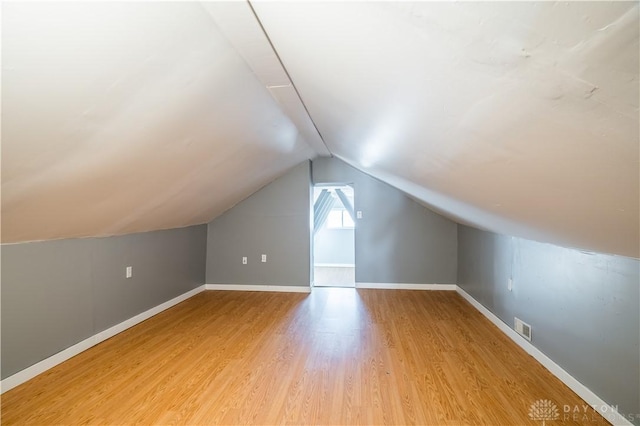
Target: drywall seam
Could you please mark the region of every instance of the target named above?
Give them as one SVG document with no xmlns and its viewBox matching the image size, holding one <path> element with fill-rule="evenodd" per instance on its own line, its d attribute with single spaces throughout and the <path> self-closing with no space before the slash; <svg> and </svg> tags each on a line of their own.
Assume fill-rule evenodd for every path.
<svg viewBox="0 0 640 426">
<path fill-rule="evenodd" d="M 247 291 L 277 292 L 307 293 L 311 293 L 311 286 L 289 286 L 267 285 L 249 285 L 227 284 L 205 284 L 206 290 Z"/>
<path fill-rule="evenodd" d="M 120 323 L 106 330 L 100 332 L 62 351 L 55 354 L 0 381 L 0 394 L 1 394 L 33 378 L 92 347 L 152 317 L 205 290 L 205 286 L 202 285 L 198 287 L 172 299 Z"/>
<path fill-rule="evenodd" d="M 388 289 L 411 290 L 427 290 L 454 291 L 458 288 L 456 284 L 422 284 L 400 283 L 372 283 L 356 282 L 355 287 L 365 289 Z"/>
<path fill-rule="evenodd" d="M 623 415 L 619 414 L 615 408 L 603 400 L 567 372 L 546 355 L 518 334 L 510 327 L 483 305 L 466 292 L 460 287 L 456 285 L 456 292 L 459 294 L 488 319 L 513 341 L 535 359 L 549 371 L 598 412 L 611 424 L 615 425 L 634 426 Z"/>
</svg>

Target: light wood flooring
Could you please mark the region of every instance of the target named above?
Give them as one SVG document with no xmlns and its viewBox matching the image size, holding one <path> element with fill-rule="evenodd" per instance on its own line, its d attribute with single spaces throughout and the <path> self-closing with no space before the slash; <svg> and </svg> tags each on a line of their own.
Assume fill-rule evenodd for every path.
<svg viewBox="0 0 640 426">
<path fill-rule="evenodd" d="M 608 424 L 592 410 L 588 420 L 563 419 L 563 405 L 586 404 L 509 339 L 455 292 L 315 288 L 311 294 L 206 291 L 96 346 L 3 395 L 2 400 L 2 424 L 279 424 L 315 424 L 530 425 L 543 424 L 529 418 L 529 408 L 539 399 L 551 400 L 559 409 L 560 418 L 546 425 Z"/>
</svg>

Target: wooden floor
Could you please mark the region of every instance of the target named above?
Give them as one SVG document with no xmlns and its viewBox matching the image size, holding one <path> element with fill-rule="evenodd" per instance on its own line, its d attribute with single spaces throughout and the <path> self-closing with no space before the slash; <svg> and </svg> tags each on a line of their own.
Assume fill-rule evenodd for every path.
<svg viewBox="0 0 640 426">
<path fill-rule="evenodd" d="M 558 407 L 560 418 L 551 424 L 608 424 L 592 410 L 589 421 L 563 419 L 563 405 L 586 404 L 504 335 L 455 292 L 442 292 L 316 288 L 311 295 L 301 294 L 208 291 L 198 295 L 102 343 L 3 395 L 2 400 L 2 424 L 11 424 L 305 424 L 399 424 L 456 425 L 467 424 L 516 425 L 543 424 L 528 417 L 531 405 L 540 399 L 551 400 Z"/>
</svg>

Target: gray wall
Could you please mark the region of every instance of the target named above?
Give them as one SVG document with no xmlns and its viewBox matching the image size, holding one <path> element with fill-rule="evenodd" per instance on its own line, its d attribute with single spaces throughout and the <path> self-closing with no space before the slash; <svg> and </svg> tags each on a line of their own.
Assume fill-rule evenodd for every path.
<svg viewBox="0 0 640 426">
<path fill-rule="evenodd" d="M 353 265 L 355 262 L 355 236 L 354 229 L 330 229 L 325 226 L 315 235 L 314 242 L 314 258 L 315 264 L 349 264 Z"/>
<path fill-rule="evenodd" d="M 310 286 L 310 269 L 311 248 L 310 202 L 311 195 L 310 178 L 310 163 L 305 161 L 235 206 L 208 224 L 206 278 L 207 283 L 257 285 Z M 267 254 L 267 263 L 260 263 L 261 254 Z M 242 256 L 248 257 L 248 265 L 242 265 Z"/>
<path fill-rule="evenodd" d="M 363 212 L 363 219 L 356 219 L 355 242 L 356 282 L 377 283 L 399 283 L 436 284 L 456 283 L 457 233 L 457 224 L 439 215 L 419 204 L 400 191 L 374 178 L 359 171 L 336 158 L 318 158 L 312 162 L 312 176 L 314 184 L 355 184 L 355 209 Z"/>
<path fill-rule="evenodd" d="M 458 280 L 461 287 L 512 328 L 515 315 L 532 326 L 532 344 L 609 404 L 617 405 L 621 413 L 630 414 L 640 413 L 640 307 L 639 278 L 640 262 L 636 259 L 585 252 L 491 233 L 460 225 L 458 231 Z M 508 280 L 513 278 L 513 290 L 508 292 Z"/>
<path fill-rule="evenodd" d="M 204 283 L 206 243 L 206 225 L 104 238 L 74 239 L 3 245 L 1 254 L 2 274 L 1 326 L 1 375 L 3 379 L 112 326 L 184 293 Z M 129 280 L 125 278 L 125 266 L 133 266 L 133 276 Z"/>
</svg>

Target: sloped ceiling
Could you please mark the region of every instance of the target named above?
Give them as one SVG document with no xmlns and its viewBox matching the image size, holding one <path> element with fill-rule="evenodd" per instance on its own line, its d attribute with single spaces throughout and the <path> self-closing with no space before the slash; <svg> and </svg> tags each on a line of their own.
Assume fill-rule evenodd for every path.
<svg viewBox="0 0 640 426">
<path fill-rule="evenodd" d="M 637 2 L 422 2 L 418 3 L 278 2 L 228 3 L 186 2 L 4 3 L 2 14 L 2 242 L 118 234 L 205 223 L 304 159 L 330 154 L 409 193 L 424 204 L 459 221 L 501 233 L 595 251 L 640 257 L 638 78 L 639 7 Z"/>
<path fill-rule="evenodd" d="M 215 25 L 209 13 L 197 2 L 67 2 L 63 3 L 3 3 L 2 38 L 2 241 L 7 242 L 118 234 L 205 223 L 300 162 L 315 155 L 292 122 Z"/>
<path fill-rule="evenodd" d="M 639 10 L 637 2 L 392 2 L 370 3 L 327 2 L 309 3 L 255 2 L 254 7 L 331 152 L 345 161 L 406 191 L 428 205 L 461 221 L 494 231 L 574 247 L 639 257 L 639 125 L 638 118 Z"/>
</svg>

